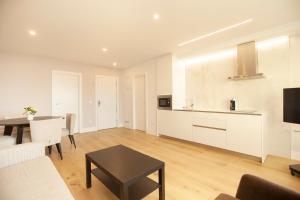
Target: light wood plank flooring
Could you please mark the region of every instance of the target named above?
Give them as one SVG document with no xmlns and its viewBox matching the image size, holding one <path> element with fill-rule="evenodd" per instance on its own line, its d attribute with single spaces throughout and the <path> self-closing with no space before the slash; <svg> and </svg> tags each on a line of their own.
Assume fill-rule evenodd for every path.
<svg viewBox="0 0 300 200">
<path fill-rule="evenodd" d="M 267 159 L 264 165 L 252 159 L 229 152 L 167 138 L 149 135 L 142 132 L 120 128 L 96 132 L 80 134 L 76 135 L 77 149 L 72 146 L 67 137 L 63 138 L 62 144 L 64 160 L 60 161 L 57 151 L 53 151 L 51 157 L 56 167 L 67 184 L 76 200 L 89 200 L 94 199 L 103 200 L 118 199 L 109 191 L 95 178 L 92 179 L 93 185 L 91 189 L 86 189 L 85 184 L 85 153 L 101 149 L 118 144 L 122 144 L 158 159 L 163 160 L 166 164 L 166 199 L 171 200 L 207 200 L 214 199 L 219 193 L 223 192 L 234 195 L 240 179 L 243 174 L 248 173 L 256 175 L 272 181 L 300 192 L 300 178 L 290 176 L 288 169 L 288 164 L 293 163 L 291 160 L 270 156 Z M 158 199 L 158 192 L 156 191 L 144 199 L 150 200 L 154 200 Z M 157 174 L 149 176 L 154 179 L 157 179 Z"/>
</svg>

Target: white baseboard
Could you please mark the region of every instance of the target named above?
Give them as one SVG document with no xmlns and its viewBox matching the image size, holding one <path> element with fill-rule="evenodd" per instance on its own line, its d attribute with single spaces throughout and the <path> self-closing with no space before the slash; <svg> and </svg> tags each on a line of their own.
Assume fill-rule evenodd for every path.
<svg viewBox="0 0 300 200">
<path fill-rule="evenodd" d="M 296 160 L 300 160 L 300 152 L 296 151 L 291 151 L 291 159 Z"/>
<path fill-rule="evenodd" d="M 119 123 L 117 127 L 119 128 L 124 127 L 124 124 L 123 123 Z"/>
<path fill-rule="evenodd" d="M 148 134 L 152 135 L 157 136 L 157 133 L 151 132 L 145 132 Z"/>
<path fill-rule="evenodd" d="M 83 128 L 80 130 L 80 134 L 81 133 L 93 132 L 97 131 L 97 127 L 90 127 L 88 128 Z"/>
</svg>

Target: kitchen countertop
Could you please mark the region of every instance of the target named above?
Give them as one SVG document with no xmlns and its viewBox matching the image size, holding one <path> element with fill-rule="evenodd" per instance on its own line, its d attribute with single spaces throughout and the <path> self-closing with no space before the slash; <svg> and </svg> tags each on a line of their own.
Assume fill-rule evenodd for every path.
<svg viewBox="0 0 300 200">
<path fill-rule="evenodd" d="M 221 110 L 205 109 L 173 109 L 173 111 L 177 111 L 194 112 L 199 112 L 216 113 L 233 114 L 251 115 L 253 115 L 261 116 L 263 114 L 256 111 L 239 110 L 233 111 L 227 110 L 223 110 L 219 109 Z"/>
</svg>

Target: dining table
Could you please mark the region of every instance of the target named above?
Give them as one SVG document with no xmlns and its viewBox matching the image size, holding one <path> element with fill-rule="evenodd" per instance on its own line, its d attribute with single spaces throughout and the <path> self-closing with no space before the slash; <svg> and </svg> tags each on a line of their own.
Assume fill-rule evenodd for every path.
<svg viewBox="0 0 300 200">
<path fill-rule="evenodd" d="M 11 136 L 13 131 L 13 128 L 16 127 L 17 129 L 16 145 L 17 144 L 22 144 L 22 143 L 24 128 L 29 127 L 30 127 L 30 122 L 27 118 L 23 117 L 25 118 L 13 118 L 0 120 L 0 126 L 4 126 L 4 136 Z M 64 118 L 60 116 L 37 116 L 32 120 L 36 121 L 41 120 L 47 120 L 51 119 Z"/>
</svg>

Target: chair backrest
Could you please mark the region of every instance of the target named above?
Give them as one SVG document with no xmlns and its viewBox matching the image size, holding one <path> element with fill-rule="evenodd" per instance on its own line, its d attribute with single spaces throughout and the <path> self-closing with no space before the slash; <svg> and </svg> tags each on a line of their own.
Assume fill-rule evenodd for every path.
<svg viewBox="0 0 300 200">
<path fill-rule="evenodd" d="M 236 196 L 238 199 L 245 200 L 264 200 L 268 199 L 273 200 L 299 200 L 300 198 L 300 193 L 298 193 L 268 181 L 252 175 L 246 174 L 241 179 Z"/>
<path fill-rule="evenodd" d="M 4 126 L 0 126 L 0 135 L 3 134 L 4 128 Z M 4 120 L 5 118 L 1 116 L 0 115 L 0 120 Z"/>
<path fill-rule="evenodd" d="M 76 115 L 73 113 L 67 113 L 66 116 L 66 127 L 69 131 L 70 136 L 71 135 L 74 135 L 75 124 L 76 120 Z"/>
<path fill-rule="evenodd" d="M 61 142 L 63 123 L 63 119 L 59 118 L 58 119 L 40 120 L 36 120 L 30 121 L 31 136 L 32 142 L 38 142 L 42 143 L 46 146 L 48 146 L 56 144 Z"/>
</svg>

